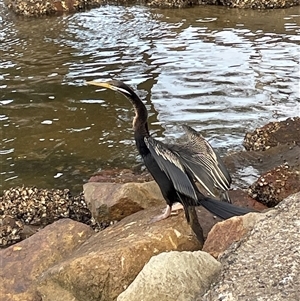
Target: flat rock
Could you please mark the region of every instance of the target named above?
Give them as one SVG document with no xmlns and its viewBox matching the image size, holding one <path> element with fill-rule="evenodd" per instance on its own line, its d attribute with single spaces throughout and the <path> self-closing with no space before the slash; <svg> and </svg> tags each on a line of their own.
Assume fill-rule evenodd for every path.
<svg viewBox="0 0 300 301">
<path fill-rule="evenodd" d="M 299 255 L 300 245 L 300 224 L 299 220 L 300 212 L 300 192 L 290 196 L 280 203 L 276 208 L 269 211 L 265 215 L 241 241 L 232 245 L 228 249 L 219 259 L 222 264 L 222 270 L 217 282 L 210 289 L 204 296 L 199 295 L 196 301 L 225 300 L 236 301 L 240 300 L 247 301 L 259 300 L 264 301 L 294 301 L 299 300 L 300 284 L 300 259 Z"/>
<path fill-rule="evenodd" d="M 1 277 L 0 286 L 0 301 L 33 300 L 42 300 L 35 288 L 37 277 L 44 271 L 64 258 L 68 256 L 89 237 L 95 232 L 87 225 L 67 219 L 62 219 L 46 227 L 27 239 L 5 249 L 0 250 L 0 256 L 1 268 L 0 273 Z"/>
<path fill-rule="evenodd" d="M 220 263 L 208 254 L 202 251 L 190 252 L 183 252 L 171 251 L 173 252 L 163 253 L 152 257 L 128 288 L 123 293 L 118 296 L 117 301 L 151 301 L 155 300 L 166 301 L 192 301 L 200 293 L 204 293 L 220 271 L 221 267 Z"/>
<path fill-rule="evenodd" d="M 174 216 L 156 223 L 148 224 L 153 216 L 159 214 L 161 209 L 155 209 L 143 210 L 125 218 L 118 223 L 98 233 L 91 237 L 82 245 L 67 259 L 48 269 L 39 279 L 39 292 L 43 297 L 43 301 L 63 300 L 66 301 L 72 300 L 89 301 L 95 300 L 100 301 L 106 301 L 115 300 L 120 293 L 124 291 L 142 269 L 152 256 L 162 252 L 175 250 L 180 251 L 194 251 L 200 249 L 200 245 L 187 223 L 182 211 L 178 216 Z"/>
</svg>

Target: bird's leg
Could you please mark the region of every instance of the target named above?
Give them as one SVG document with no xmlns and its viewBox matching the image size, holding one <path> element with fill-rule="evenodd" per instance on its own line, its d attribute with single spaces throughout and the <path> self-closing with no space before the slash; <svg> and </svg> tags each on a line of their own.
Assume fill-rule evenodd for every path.
<svg viewBox="0 0 300 301">
<path fill-rule="evenodd" d="M 201 246 L 201 250 L 202 248 L 204 243 L 204 239 L 203 230 L 199 222 L 195 207 L 189 206 L 187 209 L 188 217 L 189 215 L 188 222 L 191 228 L 195 234 Z"/>
<path fill-rule="evenodd" d="M 168 204 L 163 214 L 157 216 L 151 219 L 150 223 L 152 223 L 160 221 L 167 218 L 171 215 L 171 206 L 169 205 Z"/>
</svg>

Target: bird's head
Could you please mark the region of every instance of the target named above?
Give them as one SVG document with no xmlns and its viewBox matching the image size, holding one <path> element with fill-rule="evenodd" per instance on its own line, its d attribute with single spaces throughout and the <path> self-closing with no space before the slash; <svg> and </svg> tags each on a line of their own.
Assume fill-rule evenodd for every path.
<svg viewBox="0 0 300 301">
<path fill-rule="evenodd" d="M 87 81 L 86 84 L 91 85 L 99 86 L 100 87 L 107 88 L 120 93 L 122 94 L 131 100 L 135 98 L 136 96 L 135 92 L 127 85 L 124 83 L 120 81 L 116 80 L 109 80 L 111 81 L 103 82 L 91 81 Z"/>
<path fill-rule="evenodd" d="M 136 115 L 133 121 L 133 127 L 135 130 L 140 127 L 144 128 L 148 126 L 146 126 L 147 120 L 147 110 L 145 106 L 141 100 L 131 87 L 120 81 L 116 80 L 112 80 L 105 82 L 89 81 L 85 84 L 98 86 L 100 87 L 107 88 L 120 93 L 129 99 L 133 105 Z M 147 134 L 148 133 L 148 129 L 146 129 Z"/>
</svg>

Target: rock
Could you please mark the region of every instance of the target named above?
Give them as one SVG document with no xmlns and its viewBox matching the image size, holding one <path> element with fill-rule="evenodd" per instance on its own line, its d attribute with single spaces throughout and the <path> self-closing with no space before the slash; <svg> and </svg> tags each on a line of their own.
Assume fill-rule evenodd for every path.
<svg viewBox="0 0 300 301">
<path fill-rule="evenodd" d="M 299 136 L 300 128 L 300 117 L 296 117 L 292 118 L 289 118 L 283 121 L 277 122 L 271 122 L 258 129 L 251 133 L 247 133 L 244 139 L 243 146 L 248 150 L 254 150 L 256 151 L 265 150 L 280 144 L 285 144 L 289 143 L 291 145 L 296 144 L 300 145 L 300 134 Z"/>
<path fill-rule="evenodd" d="M 251 231 L 257 221 L 258 221 L 264 217 L 264 213 L 250 213 L 243 216 L 236 217 L 217 223 L 208 234 L 208 235 L 203 247 L 203 251 L 207 252 L 214 257 L 217 258 L 225 251 L 226 251 L 231 244 L 240 240 Z"/>
<path fill-rule="evenodd" d="M 56 1 L 56 0 L 5 0 L 5 3 L 9 9 L 13 10 L 16 14 L 26 16 L 33 16 L 35 17 L 45 15 L 50 15 L 75 12 L 95 7 L 99 7 L 104 1 L 100 0 L 90 0 L 86 1 L 82 0 L 71 0 L 73 1 L 60 0 Z"/>
<path fill-rule="evenodd" d="M 279 145 L 268 149 L 264 151 L 244 151 L 231 154 L 223 159 L 225 164 L 233 178 L 233 184 L 241 188 L 246 188 L 250 186 L 260 175 L 265 173 L 281 165 L 287 165 L 294 168 L 294 167 L 300 170 L 300 145 L 289 145 Z"/>
<path fill-rule="evenodd" d="M 265 205 L 252 198 L 248 195 L 247 191 L 240 189 L 234 189 L 236 190 L 232 190 L 228 191 L 228 193 L 232 202 L 232 204 L 242 207 L 248 207 L 253 209 L 257 211 L 261 211 L 266 209 L 269 208 Z"/>
<path fill-rule="evenodd" d="M 219 4 L 230 7 L 241 8 L 263 9 L 264 9 L 285 8 L 293 6 L 299 5 L 299 0 L 247 0 L 218 0 Z M 209 2 L 214 1 L 212 2 L 216 2 L 216 0 L 208 0 Z"/>
<path fill-rule="evenodd" d="M 291 168 L 287 165 L 282 165 L 274 169 L 273 169 L 260 177 L 257 181 L 250 186 L 248 191 L 250 196 L 255 199 L 269 207 L 272 207 L 276 205 L 288 196 L 299 191 L 300 191 L 300 185 L 299 187 L 300 179 L 300 174 L 299 170 L 295 168 Z"/>
<path fill-rule="evenodd" d="M 111 221 L 117 221 L 138 211 L 155 206 L 166 204 L 164 200 L 157 184 L 153 181 L 149 182 L 143 183 L 128 183 L 124 184 L 112 183 L 96 183 L 92 182 L 84 184 L 84 194 L 86 202 L 95 220 L 100 223 Z"/>
<path fill-rule="evenodd" d="M 99 7 L 108 3 L 112 4 L 116 4 L 116 0 L 73 0 L 71 1 L 61 0 L 4 0 L 7 7 L 19 15 L 36 17 L 38 16 L 77 12 L 97 7 Z M 198 0 L 144 0 L 140 1 L 130 0 L 119 0 L 117 4 L 121 5 L 138 4 L 146 5 L 150 7 L 171 8 L 185 8 L 193 6 L 206 4 L 221 5 L 232 7 L 244 8 L 263 9 L 284 8 L 299 5 L 299 0 Z"/>
<path fill-rule="evenodd" d="M 68 256 L 90 236 L 95 233 L 89 226 L 67 219 L 62 219 L 46 227 L 27 239 L 5 249 L 0 250 L 1 264 L 0 301 L 33 300 L 43 300 L 36 290 L 36 283 L 38 276 L 50 267 Z"/>
<path fill-rule="evenodd" d="M 279 301 L 283 300 L 288 301 L 294 301 L 299 300 L 300 282 L 300 263 L 299 259 L 300 241 L 300 224 L 299 220 L 300 212 L 300 192 L 290 196 L 280 203 L 277 208 L 269 211 L 264 216 L 254 227 L 247 236 L 239 242 L 232 245 L 219 259 L 222 264 L 222 270 L 217 282 L 210 289 L 204 296 L 199 295 L 195 300 L 200 301 L 221 300 L 236 301 L 241 300 L 246 301 L 259 300 L 266 301 L 270 300 Z"/>
<path fill-rule="evenodd" d="M 0 246 L 3 247 L 13 244 L 21 240 L 21 233 L 24 227 L 23 223 L 9 215 L 2 215 L 0 219 Z"/>
<path fill-rule="evenodd" d="M 64 301 L 74 300 L 87 301 L 97 300 L 98 301 L 106 301 L 115 300 L 119 294 L 125 290 L 153 255 L 156 255 L 162 252 L 174 250 L 181 251 L 194 251 L 200 248 L 198 241 L 192 233 L 185 219 L 183 212 L 178 215 L 156 223 L 149 224 L 149 220 L 155 215 L 160 213 L 160 209 L 151 209 L 138 212 L 125 218 L 118 223 L 96 234 L 89 239 L 81 246 L 67 259 L 48 269 L 39 279 L 39 292 L 43 297 L 43 301 L 52 300 L 62 300 L 61 296 L 65 296 Z"/>
<path fill-rule="evenodd" d="M 5 190 L 0 198 L 0 215 L 8 215 L 13 217 L 28 225 L 45 226 L 61 218 L 70 218 L 82 222 L 88 222 L 91 217 L 90 211 L 88 210 L 82 194 L 78 196 L 73 197 L 69 189 L 59 190 L 61 189 L 40 189 L 36 187 L 12 187 L 11 189 Z"/>
<path fill-rule="evenodd" d="M 5 247 L 28 237 L 47 225 L 52 223 L 56 220 L 63 218 L 70 218 L 76 221 L 83 222 L 98 230 L 105 228 L 105 224 L 96 224 L 91 218 L 91 213 L 88 209 L 82 193 L 77 196 L 72 196 L 69 189 L 59 190 L 61 189 L 40 189 L 36 187 L 13 187 L 7 190 L 4 190 L 3 194 L 0 198 L 0 247 Z"/>
<path fill-rule="evenodd" d="M 170 8 L 185 8 L 194 6 L 199 4 L 199 1 L 197 0 L 151 0 L 147 1 L 147 0 L 145 2 L 145 4 L 151 7 Z"/>
<path fill-rule="evenodd" d="M 173 252 L 163 253 L 152 257 L 128 288 L 123 293 L 118 296 L 117 301 L 151 301 L 155 300 L 166 301 L 186 301 L 193 300 L 197 294 L 204 293 L 207 289 L 213 280 L 215 280 L 220 271 L 221 267 L 220 263 L 208 254 L 202 251 L 190 252 L 183 252 L 171 251 Z"/>
</svg>

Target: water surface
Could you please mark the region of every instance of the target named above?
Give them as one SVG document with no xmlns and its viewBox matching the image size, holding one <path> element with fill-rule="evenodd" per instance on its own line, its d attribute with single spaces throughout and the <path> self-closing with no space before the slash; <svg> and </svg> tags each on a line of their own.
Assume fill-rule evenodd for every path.
<svg viewBox="0 0 300 301">
<path fill-rule="evenodd" d="M 171 141 L 183 134 L 180 124 L 185 123 L 199 130 L 223 155 L 228 151 L 241 150 L 244 134 L 268 122 L 299 115 L 299 87 L 300 19 L 299 8 L 261 11 L 229 9 L 221 7 L 207 6 L 182 10 L 162 10 L 136 6 L 124 7 L 106 6 L 86 12 L 66 16 L 36 19 L 19 18 L 8 12 L 0 2 L 1 29 L 0 33 L 1 143 L 1 189 L 22 184 L 48 188 L 57 187 L 79 191 L 92 173 L 98 170 L 113 167 L 131 167 L 140 161 L 134 146 L 131 124 L 133 113 L 130 103 L 123 97 L 112 92 L 85 85 L 85 80 L 106 79 L 114 78 L 125 81 L 137 90 L 149 110 L 150 127 L 155 136 Z"/>
</svg>

